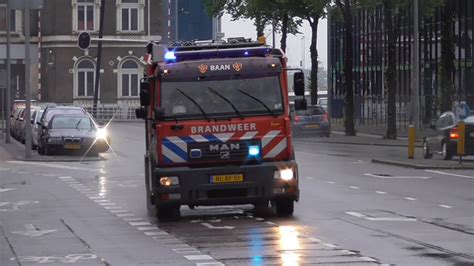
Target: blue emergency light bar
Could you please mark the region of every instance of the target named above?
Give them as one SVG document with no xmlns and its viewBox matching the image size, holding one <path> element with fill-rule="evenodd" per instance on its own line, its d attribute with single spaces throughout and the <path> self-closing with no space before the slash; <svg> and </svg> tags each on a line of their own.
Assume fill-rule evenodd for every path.
<svg viewBox="0 0 474 266">
<path fill-rule="evenodd" d="M 261 46 L 259 47 L 248 47 L 225 49 L 213 49 L 193 50 L 189 50 L 181 51 L 173 49 L 165 52 L 163 60 L 168 63 L 173 63 L 182 61 L 195 60 L 207 59 L 214 58 L 230 58 L 253 57 L 264 57 L 270 55 L 272 51 L 272 48 L 265 46 Z"/>
</svg>

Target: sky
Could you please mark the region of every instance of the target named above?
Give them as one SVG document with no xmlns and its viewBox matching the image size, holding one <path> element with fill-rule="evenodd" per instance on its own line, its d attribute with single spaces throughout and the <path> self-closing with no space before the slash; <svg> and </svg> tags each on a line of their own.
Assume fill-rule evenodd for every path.
<svg viewBox="0 0 474 266">
<path fill-rule="evenodd" d="M 293 35 L 288 35 L 287 44 L 287 54 L 289 66 L 299 67 L 302 59 L 303 59 L 305 68 L 310 68 L 311 64 L 309 49 L 311 42 L 311 29 L 306 20 L 300 29 L 301 34 Z M 243 37 L 256 39 L 256 31 L 252 21 L 250 20 L 242 20 L 232 21 L 229 15 L 225 14 L 222 18 L 222 32 L 225 33 L 224 39 L 230 37 Z M 317 46 L 319 55 L 320 67 L 327 69 L 327 19 L 323 19 L 319 21 L 318 32 L 318 41 Z M 267 36 L 267 44 L 272 44 L 271 26 L 268 26 L 265 31 L 265 35 Z M 276 37 L 276 46 L 279 47 L 281 36 L 277 34 Z M 302 52 L 304 50 L 304 55 Z"/>
</svg>

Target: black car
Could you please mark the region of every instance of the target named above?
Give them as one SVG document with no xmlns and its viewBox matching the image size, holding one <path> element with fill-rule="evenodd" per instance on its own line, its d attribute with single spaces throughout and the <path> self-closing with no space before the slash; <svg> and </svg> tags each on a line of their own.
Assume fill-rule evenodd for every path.
<svg viewBox="0 0 474 266">
<path fill-rule="evenodd" d="M 446 112 L 441 114 L 435 124 L 431 126 L 431 132 L 424 138 L 423 149 L 423 155 L 425 159 L 432 158 L 433 154 L 440 154 L 444 160 L 450 160 L 453 156 L 457 154 L 457 144 L 459 137 L 458 127 L 457 126 L 459 121 L 453 112 Z M 464 120 L 466 125 L 465 136 L 465 151 L 466 155 L 474 155 L 474 116 L 472 115 Z"/>
<path fill-rule="evenodd" d="M 306 110 L 299 110 L 294 112 L 292 118 L 292 125 L 294 134 L 299 134 L 305 132 L 310 132 L 322 136 L 329 137 L 331 133 L 331 126 L 328 113 L 323 107 L 319 106 L 308 106 Z"/>
<path fill-rule="evenodd" d="M 51 155 L 57 153 L 70 153 L 82 155 L 86 153 L 89 155 L 96 156 L 100 153 L 108 150 L 110 142 L 110 140 L 104 128 L 99 128 L 90 115 L 86 114 L 57 114 L 51 118 L 47 126 L 42 126 L 43 135 L 38 144 L 38 153 L 44 155 Z"/>
</svg>

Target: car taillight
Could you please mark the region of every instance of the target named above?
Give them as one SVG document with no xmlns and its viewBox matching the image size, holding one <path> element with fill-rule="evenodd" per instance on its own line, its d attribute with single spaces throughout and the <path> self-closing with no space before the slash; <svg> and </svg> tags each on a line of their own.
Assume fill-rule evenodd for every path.
<svg viewBox="0 0 474 266">
<path fill-rule="evenodd" d="M 300 122 L 301 121 L 301 117 L 297 115 L 294 116 L 294 121 L 296 122 Z"/>
<path fill-rule="evenodd" d="M 328 122 L 329 121 L 328 114 L 329 113 L 324 113 L 322 118 L 322 122 Z"/>
<path fill-rule="evenodd" d="M 451 140 L 452 139 L 457 139 L 459 138 L 459 134 L 458 129 L 459 128 L 455 127 L 451 129 L 449 135 Z"/>
</svg>

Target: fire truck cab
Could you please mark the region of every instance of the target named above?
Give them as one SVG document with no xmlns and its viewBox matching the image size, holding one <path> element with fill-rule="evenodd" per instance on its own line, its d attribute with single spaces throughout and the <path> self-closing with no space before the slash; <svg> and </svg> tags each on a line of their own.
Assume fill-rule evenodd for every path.
<svg viewBox="0 0 474 266">
<path fill-rule="evenodd" d="M 151 43 L 147 46 L 147 72 L 142 81 L 140 91 L 141 108 L 136 110 L 137 117 L 145 119 L 146 138 L 145 173 L 148 208 L 155 208 L 159 219 L 179 218 L 181 206 L 187 205 L 191 208 L 202 205 L 222 205 L 253 204 L 260 207 L 274 206 L 279 216 L 293 215 L 294 202 L 299 200 L 298 171 L 292 143 L 288 89 L 287 59 L 282 51 L 244 38 L 237 38 L 226 41 L 198 41 L 167 45 Z M 304 95 L 304 75 L 299 71 L 294 74 L 293 88 L 296 95 Z M 299 98 L 295 103 L 295 109 L 306 109 L 306 101 Z"/>
</svg>

